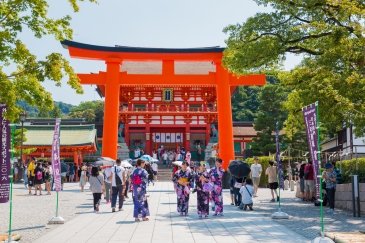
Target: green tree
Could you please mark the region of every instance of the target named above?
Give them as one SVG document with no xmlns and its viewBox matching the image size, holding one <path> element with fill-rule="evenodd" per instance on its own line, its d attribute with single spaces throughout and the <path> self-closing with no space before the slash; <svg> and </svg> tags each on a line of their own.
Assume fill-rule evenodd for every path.
<svg viewBox="0 0 365 243">
<path fill-rule="evenodd" d="M 257 137 L 253 139 L 252 147 L 252 151 L 257 155 L 267 155 L 276 151 L 275 138 L 274 134 L 276 129 L 276 122 L 279 122 L 279 129 L 281 129 L 284 122 L 287 116 L 287 112 L 283 109 L 283 102 L 285 101 L 288 91 L 282 85 L 278 84 L 269 84 L 261 88 L 258 98 L 259 105 L 257 113 L 257 117 L 254 122 L 254 127 L 257 132 Z"/>
<path fill-rule="evenodd" d="M 236 121 L 253 121 L 256 116 L 256 112 L 259 105 L 257 98 L 257 95 L 259 91 L 259 87 L 249 87 L 239 86 L 236 91 L 232 97 L 232 110 L 233 120 Z"/>
<path fill-rule="evenodd" d="M 286 125 L 287 130 L 298 130 L 303 128 L 303 118 L 300 111 L 302 107 L 318 100 L 320 105 L 321 126 L 329 131 L 338 130 L 344 122 L 352 123 L 356 126 L 355 134 L 360 135 L 365 133 L 365 35 L 364 30 L 365 2 L 361 0 L 312 0 L 308 1 L 256 0 L 259 5 L 270 5 L 272 12 L 264 13 L 259 13 L 242 24 L 228 26 L 225 30 L 229 35 L 224 56 L 224 65 L 230 70 L 236 73 L 241 73 L 262 71 L 271 67 L 280 65 L 288 53 L 301 54 L 304 58 L 302 64 L 289 72 L 283 72 L 279 77 L 292 91 L 288 96 L 286 107 L 289 113 Z"/>
<path fill-rule="evenodd" d="M 57 86 L 60 86 L 63 78 L 67 78 L 67 83 L 78 93 L 82 93 L 82 89 L 79 83 L 79 80 L 69 63 L 60 53 L 51 53 L 41 60 L 31 53 L 21 38 L 20 33 L 27 29 L 33 33 L 35 38 L 41 38 L 45 36 L 52 36 L 57 40 L 72 39 L 72 30 L 70 26 L 71 17 L 67 15 L 61 18 L 52 18 L 48 16 L 48 4 L 46 0 L 2 0 L 0 3 L 0 92 L 0 103 L 4 103 L 8 105 L 7 117 L 11 120 L 17 119 L 20 109 L 16 102 L 19 100 L 23 100 L 30 105 L 36 106 L 41 110 L 52 110 L 53 104 L 51 94 L 44 89 L 41 83 L 46 80 L 53 80 Z M 68 0 L 70 3 L 74 12 L 79 10 L 78 4 L 84 0 Z M 91 2 L 95 2 L 95 0 L 87 0 Z"/>
<path fill-rule="evenodd" d="M 79 105 L 72 108 L 70 114 L 68 115 L 72 118 L 84 118 L 89 122 L 100 122 L 103 120 L 104 108 L 104 102 L 102 101 L 86 101 L 88 102 L 83 102 L 79 104 Z"/>
</svg>

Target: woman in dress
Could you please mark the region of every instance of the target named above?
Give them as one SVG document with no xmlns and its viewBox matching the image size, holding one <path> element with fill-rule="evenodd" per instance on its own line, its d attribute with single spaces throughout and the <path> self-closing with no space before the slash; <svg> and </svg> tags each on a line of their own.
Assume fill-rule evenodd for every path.
<svg viewBox="0 0 365 243">
<path fill-rule="evenodd" d="M 89 177 L 90 190 L 91 190 L 93 194 L 94 212 L 97 213 L 99 212 L 99 207 L 104 186 L 104 177 L 99 172 L 99 168 L 97 167 L 92 167 L 91 174 L 90 179 Z"/>
<path fill-rule="evenodd" d="M 140 221 L 141 217 L 143 221 L 147 221 L 150 220 L 146 217 L 150 215 L 149 210 L 146 194 L 146 188 L 148 181 L 148 172 L 144 169 L 145 163 L 146 162 L 138 158 L 136 165 L 136 167 L 130 176 L 130 178 L 132 186 L 134 209 L 134 217 L 136 222 Z"/>
<path fill-rule="evenodd" d="M 86 166 L 83 166 L 81 170 L 80 178 L 80 182 L 81 192 L 85 191 L 84 190 L 84 187 L 87 181 L 87 176 L 86 172 L 87 168 Z"/>
<path fill-rule="evenodd" d="M 209 173 L 210 174 L 211 182 L 214 184 L 213 189 L 211 193 L 211 197 L 215 205 L 215 212 L 212 216 L 223 216 L 223 206 L 222 185 L 222 180 L 224 172 L 222 168 L 222 159 L 218 158 L 217 158 L 215 162 L 216 167 L 212 168 Z"/>
<path fill-rule="evenodd" d="M 200 218 L 204 217 L 203 216 L 207 218 L 209 214 L 209 196 L 210 192 L 212 189 L 212 185 L 210 182 L 210 176 L 208 172 L 207 172 L 204 164 L 200 164 L 198 171 L 195 175 L 195 180 L 197 195 L 197 212 Z"/>
<path fill-rule="evenodd" d="M 187 216 L 188 214 L 189 200 L 190 188 L 192 187 L 193 183 L 193 176 L 191 172 L 191 170 L 187 170 L 188 165 L 186 161 L 184 161 L 183 163 L 182 161 L 181 169 L 176 172 L 173 177 L 173 182 L 176 183 L 177 203 L 177 210 L 180 214 L 180 216 L 184 216 L 183 215 Z"/>
</svg>

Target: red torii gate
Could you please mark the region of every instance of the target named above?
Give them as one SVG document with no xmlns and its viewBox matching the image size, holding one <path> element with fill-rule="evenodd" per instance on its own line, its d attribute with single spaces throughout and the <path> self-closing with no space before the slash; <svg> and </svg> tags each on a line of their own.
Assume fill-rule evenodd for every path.
<svg viewBox="0 0 365 243">
<path fill-rule="evenodd" d="M 223 160 L 223 167 L 227 168 L 230 160 L 234 159 L 234 155 L 231 100 L 231 86 L 249 85 L 263 85 L 267 82 L 265 75 L 247 75 L 236 77 L 223 68 L 222 63 L 222 59 L 224 48 L 215 47 L 201 48 L 174 49 L 170 48 L 151 48 L 129 47 L 122 46 L 110 47 L 91 45 L 66 40 L 61 42 L 64 47 L 68 49 L 71 57 L 75 58 L 106 61 L 106 72 L 100 72 L 97 74 L 78 74 L 81 84 L 92 84 L 105 86 L 105 101 L 104 116 L 103 137 L 102 156 L 117 159 L 118 128 L 120 99 L 120 89 L 122 85 L 154 85 L 158 86 L 179 85 L 197 85 L 212 85 L 216 86 L 218 116 L 219 148 L 219 155 Z M 162 74 L 129 74 L 126 72 L 121 72 L 121 65 L 123 61 L 136 61 L 140 62 L 155 61 L 162 61 Z M 175 61 L 188 61 L 192 62 L 207 61 L 212 62 L 216 67 L 216 72 L 211 72 L 207 75 L 195 74 L 175 74 Z"/>
</svg>

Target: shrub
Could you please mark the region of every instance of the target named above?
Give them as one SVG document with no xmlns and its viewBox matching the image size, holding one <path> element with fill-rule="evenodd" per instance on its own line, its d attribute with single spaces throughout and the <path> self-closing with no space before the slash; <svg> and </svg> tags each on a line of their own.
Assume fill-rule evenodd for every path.
<svg viewBox="0 0 365 243">
<path fill-rule="evenodd" d="M 340 169 L 342 176 L 342 183 L 351 183 L 351 175 L 358 175 L 359 177 L 359 182 L 365 183 L 365 158 L 357 158 L 359 159 L 344 160 L 340 162 L 337 162 L 336 166 Z"/>
</svg>

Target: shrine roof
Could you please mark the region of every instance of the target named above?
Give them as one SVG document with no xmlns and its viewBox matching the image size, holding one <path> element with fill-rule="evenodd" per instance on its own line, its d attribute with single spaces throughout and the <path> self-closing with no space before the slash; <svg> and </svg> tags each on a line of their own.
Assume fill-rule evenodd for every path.
<svg viewBox="0 0 365 243">
<path fill-rule="evenodd" d="M 70 46 L 71 47 L 88 50 L 100 51 L 109 52 L 115 52 L 138 53 L 172 53 L 176 54 L 181 53 L 222 53 L 225 48 L 217 46 L 210 47 L 188 48 L 159 48 L 141 47 L 137 47 L 123 46 L 117 45 L 113 47 L 109 46 L 101 46 L 82 43 L 68 40 L 61 41 L 61 43 L 67 50 Z"/>
<path fill-rule="evenodd" d="M 85 145 L 96 146 L 96 131 L 94 125 L 61 125 L 60 136 L 60 146 L 83 146 Z M 53 138 L 54 130 L 54 126 L 50 125 L 33 125 L 27 126 L 26 124 L 24 134 L 26 140 L 23 144 L 23 146 L 51 146 Z M 21 128 L 18 125 L 17 128 Z"/>
<path fill-rule="evenodd" d="M 233 132 L 234 136 L 245 136 L 252 137 L 257 136 L 257 132 L 254 128 L 253 126 L 236 126 L 238 127 L 233 127 Z"/>
</svg>

